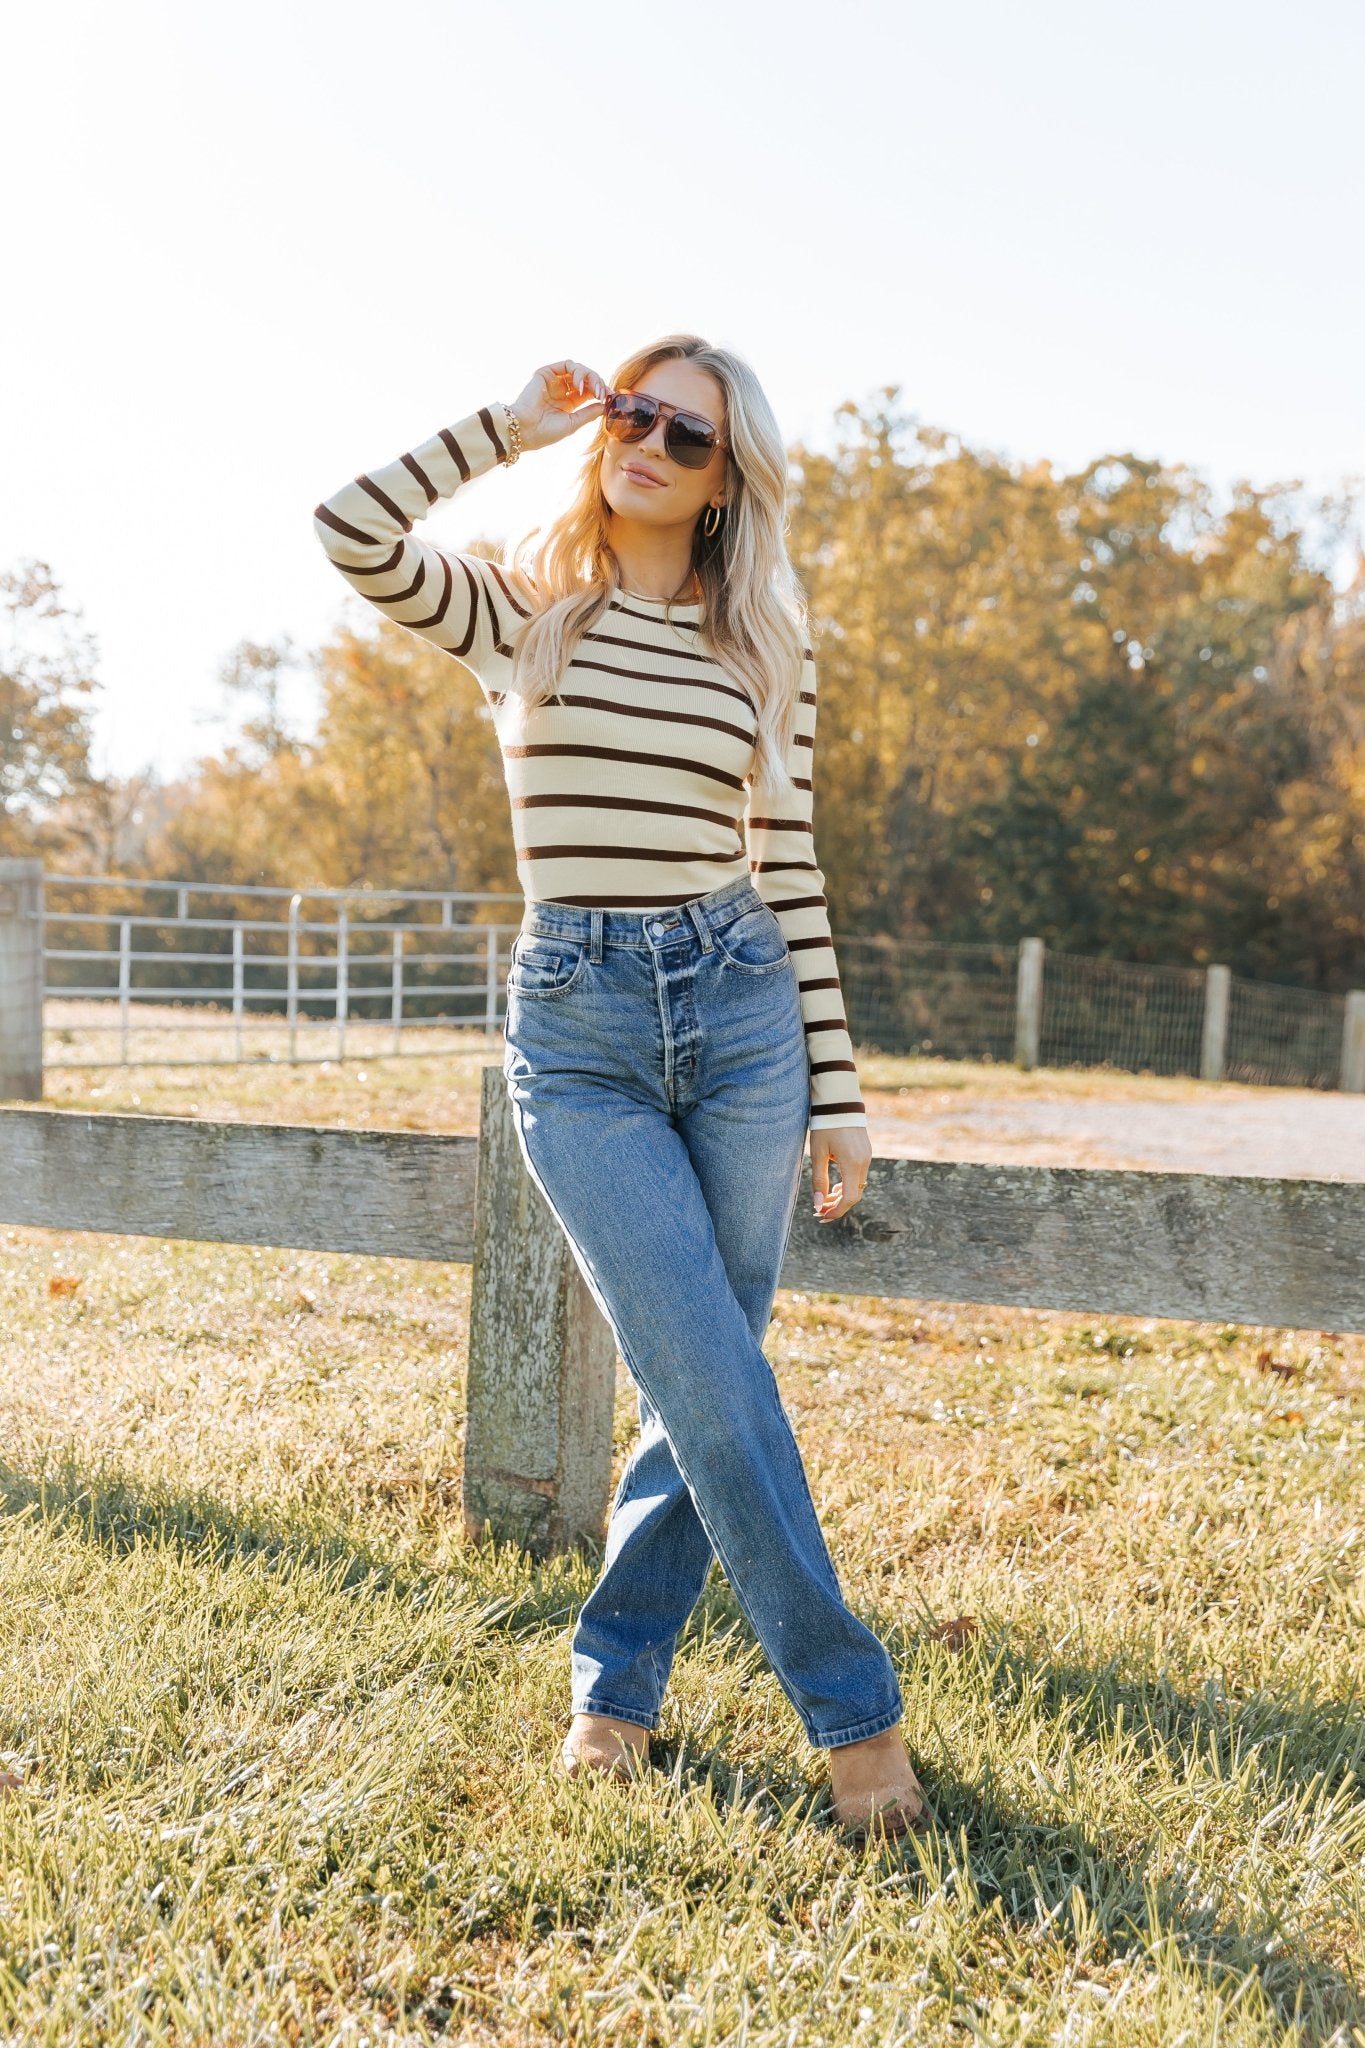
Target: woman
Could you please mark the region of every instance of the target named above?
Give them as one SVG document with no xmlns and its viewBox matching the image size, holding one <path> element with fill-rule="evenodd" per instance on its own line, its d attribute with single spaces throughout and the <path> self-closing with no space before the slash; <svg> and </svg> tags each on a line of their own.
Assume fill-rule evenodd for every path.
<svg viewBox="0 0 1365 2048">
<path fill-rule="evenodd" d="M 799 1451 L 762 1346 L 793 1217 L 808 1131 L 816 1217 L 832 1222 L 861 1198 L 871 1154 L 811 830 L 816 675 L 798 583 L 785 549 L 787 455 L 766 397 L 745 361 L 692 335 L 672 335 L 627 358 L 609 385 L 572 359 L 539 368 L 513 402 L 485 405 L 386 466 L 345 486 L 316 510 L 316 531 L 333 564 L 382 612 L 469 666 L 491 707 L 508 785 L 525 910 L 508 974 L 504 1068 L 522 1153 L 613 1332 L 637 1391 L 641 1432 L 612 1504 L 602 1575 L 577 1619 L 572 1648 L 573 1719 L 561 1753 L 564 1768 L 630 1776 L 644 1764 L 680 1632 L 716 1556 L 814 1746 L 829 1749 L 833 1809 L 850 1827 L 898 1833 L 919 1821 L 924 1803 L 899 1730 L 903 1702 L 886 1648 L 847 1608 L 815 1512 Z M 597 422 L 572 500 L 531 557 L 527 538 L 505 565 L 439 550 L 415 537 L 413 524 L 473 477 Z"/>
</svg>

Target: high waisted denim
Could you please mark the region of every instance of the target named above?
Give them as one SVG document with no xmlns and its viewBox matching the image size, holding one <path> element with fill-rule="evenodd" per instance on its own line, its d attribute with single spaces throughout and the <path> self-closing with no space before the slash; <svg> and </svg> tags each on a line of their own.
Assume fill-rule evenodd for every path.
<svg viewBox="0 0 1365 2048">
<path fill-rule="evenodd" d="M 848 1608 L 815 1511 L 800 1453 L 762 1345 L 794 1216 L 810 1110 L 809 1073 L 795 967 L 778 920 L 746 876 L 673 909 L 638 912 L 528 903 L 508 974 L 504 1069 L 522 1154 L 613 1334 L 637 1393 L 640 1433 L 613 1500 L 601 1577 L 577 1616 L 571 1659 L 573 1709 L 655 1727 L 679 1634 L 700 1594 L 714 1553 L 813 1745 L 831 1748 L 884 1731 L 903 1714 L 897 1676 L 884 1645 Z"/>
</svg>

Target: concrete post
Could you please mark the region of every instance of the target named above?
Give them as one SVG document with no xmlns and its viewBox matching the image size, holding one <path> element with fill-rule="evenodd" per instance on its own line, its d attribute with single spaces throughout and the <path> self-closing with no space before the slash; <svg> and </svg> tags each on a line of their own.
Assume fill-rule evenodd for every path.
<svg viewBox="0 0 1365 2048">
<path fill-rule="evenodd" d="M 1027 937 L 1020 941 L 1016 993 L 1015 1063 L 1026 1071 L 1037 1067 L 1040 1053 L 1045 946 L 1041 938 Z"/>
<path fill-rule="evenodd" d="M 1204 1081 L 1220 1081 L 1224 1074 L 1229 1015 L 1231 971 L 1226 965 L 1211 965 L 1206 969 L 1200 1076 Z"/>
<path fill-rule="evenodd" d="M 39 1101 L 43 1094 L 43 867 L 38 859 L 0 858 L 0 1098 Z"/>
<path fill-rule="evenodd" d="M 1343 1092 L 1365 1093 L 1365 991 L 1350 991 L 1346 996 L 1342 1046 L 1340 1085 Z"/>
<path fill-rule="evenodd" d="M 483 1068 L 475 1217 L 463 1499 L 467 1531 L 477 1539 L 487 1523 L 498 1540 L 512 1540 L 538 1556 L 570 1548 L 581 1539 L 601 1540 L 609 1504 L 616 1351 L 614 1336 L 588 1288 L 563 1231 L 530 1175 L 521 1152 L 501 1067 Z"/>
</svg>

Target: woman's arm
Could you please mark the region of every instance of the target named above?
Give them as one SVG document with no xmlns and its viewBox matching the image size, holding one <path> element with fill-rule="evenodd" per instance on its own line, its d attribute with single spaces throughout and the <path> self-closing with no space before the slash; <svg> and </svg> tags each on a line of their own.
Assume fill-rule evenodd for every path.
<svg viewBox="0 0 1365 2048">
<path fill-rule="evenodd" d="M 537 368 L 510 408 L 502 403 L 482 407 L 382 468 L 361 475 L 315 508 L 314 527 L 328 556 L 349 583 L 386 616 L 464 662 L 482 678 L 494 657 L 511 655 L 511 639 L 531 613 L 500 566 L 479 556 L 442 552 L 414 535 L 411 528 L 436 504 L 507 458 L 512 434 L 508 416 L 515 416 L 523 451 L 552 444 L 599 416 L 607 390 L 599 374 L 573 358 Z"/>
<path fill-rule="evenodd" d="M 388 618 L 412 630 L 482 675 L 494 656 L 510 653 L 509 637 L 529 613 L 499 566 L 478 556 L 442 552 L 415 535 L 412 529 L 433 506 L 506 459 L 510 435 L 504 406 L 484 406 L 383 467 L 363 473 L 318 505 L 313 516 L 316 533 L 331 561 L 354 588 Z"/>
<path fill-rule="evenodd" d="M 796 724 L 787 765 L 797 789 L 794 796 L 781 800 L 780 815 L 753 816 L 752 794 L 746 828 L 754 887 L 777 915 L 797 967 L 811 1078 L 811 1130 L 867 1125 L 843 1004 L 838 970 L 828 919 L 823 873 L 816 860 L 813 837 L 813 765 L 817 680 L 813 654 L 807 651 Z"/>
</svg>

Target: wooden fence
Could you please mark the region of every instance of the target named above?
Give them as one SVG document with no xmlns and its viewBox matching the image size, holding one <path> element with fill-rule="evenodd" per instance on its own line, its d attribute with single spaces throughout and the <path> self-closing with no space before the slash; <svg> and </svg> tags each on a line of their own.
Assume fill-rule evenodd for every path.
<svg viewBox="0 0 1365 2048">
<path fill-rule="evenodd" d="M 471 1263 L 472 1281 L 464 1503 L 467 1524 L 544 1553 L 602 1534 L 608 1498 L 616 1348 L 557 1222 L 523 1165 L 501 1067 L 483 1069 L 479 1137 L 214 1122 L 30 1108 L 0 1108 L 0 1221 L 65 1231 L 108 1232 Z M 873 1160 L 863 1200 L 835 1225 L 814 1222 L 807 1161 L 779 1285 L 797 1290 L 1365 1332 L 1365 1184 L 878 1159 Z"/>
</svg>

